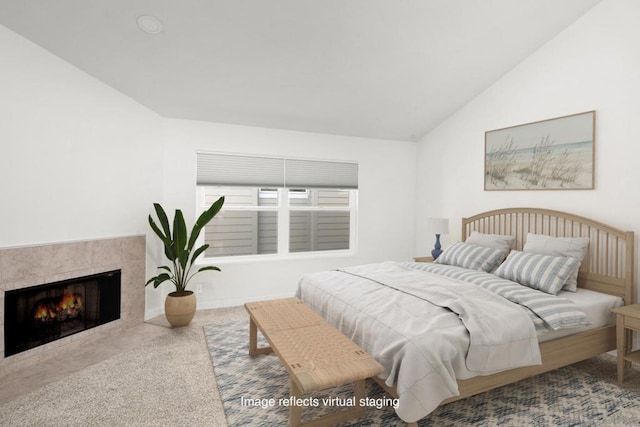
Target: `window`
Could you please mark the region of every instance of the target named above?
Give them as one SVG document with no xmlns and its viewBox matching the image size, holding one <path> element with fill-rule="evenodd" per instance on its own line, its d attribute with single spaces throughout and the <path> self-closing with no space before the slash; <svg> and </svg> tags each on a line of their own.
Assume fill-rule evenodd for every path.
<svg viewBox="0 0 640 427">
<path fill-rule="evenodd" d="M 307 189 L 301 190 L 293 189 L 288 191 L 289 219 L 289 252 L 304 252 L 330 250 L 350 250 L 350 231 L 351 227 L 350 190 L 322 189 Z"/>
<path fill-rule="evenodd" d="M 219 214 L 204 228 L 204 239 L 210 246 L 204 257 L 304 253 L 327 251 L 348 251 L 354 248 L 356 229 L 357 185 L 357 163 L 352 163 L 294 159 L 269 158 L 211 153 L 198 153 L 198 192 L 200 213 L 221 196 L 225 195 L 225 204 Z"/>
<path fill-rule="evenodd" d="M 202 203 L 200 205 L 201 211 L 205 210 L 221 196 L 225 195 L 225 203 L 222 210 L 218 214 L 204 229 L 205 242 L 211 246 L 205 253 L 205 257 L 269 254 L 276 254 L 278 247 L 278 201 L 277 189 L 262 189 L 255 187 L 220 187 L 202 186 L 200 190 Z"/>
</svg>

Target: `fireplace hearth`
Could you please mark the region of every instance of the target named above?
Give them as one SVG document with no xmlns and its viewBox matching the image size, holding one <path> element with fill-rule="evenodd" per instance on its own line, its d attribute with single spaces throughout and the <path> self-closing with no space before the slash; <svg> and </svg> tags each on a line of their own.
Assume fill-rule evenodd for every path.
<svg viewBox="0 0 640 427">
<path fill-rule="evenodd" d="M 5 293 L 4 321 L 5 357 L 13 355 L 109 322 L 120 319 L 121 293 L 121 270 L 115 270 L 107 272 L 9 291 Z"/>
</svg>

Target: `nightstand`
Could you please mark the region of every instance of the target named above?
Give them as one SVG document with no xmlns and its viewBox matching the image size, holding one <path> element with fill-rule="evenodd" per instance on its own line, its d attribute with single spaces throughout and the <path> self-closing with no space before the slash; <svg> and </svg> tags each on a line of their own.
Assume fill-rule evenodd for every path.
<svg viewBox="0 0 640 427">
<path fill-rule="evenodd" d="M 414 257 L 414 261 L 416 262 L 420 262 L 429 263 L 433 262 L 433 257 L 429 256 L 424 256 L 426 257 Z"/>
<path fill-rule="evenodd" d="M 616 308 L 612 310 L 617 316 L 616 332 L 617 352 L 617 381 L 621 384 L 624 380 L 624 368 L 631 366 L 631 363 L 640 364 L 640 350 L 632 351 L 632 331 L 640 331 L 640 304 L 634 304 Z"/>
</svg>

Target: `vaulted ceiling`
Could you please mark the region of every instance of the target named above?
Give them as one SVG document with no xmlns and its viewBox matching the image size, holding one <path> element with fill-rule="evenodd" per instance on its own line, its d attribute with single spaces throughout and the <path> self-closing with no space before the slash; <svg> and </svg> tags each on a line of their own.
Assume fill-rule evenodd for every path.
<svg viewBox="0 0 640 427">
<path fill-rule="evenodd" d="M 597 4 L 598 0 L 191 0 L 0 0 L 0 23 L 164 116 L 263 127 L 396 140 L 416 141 Z"/>
</svg>

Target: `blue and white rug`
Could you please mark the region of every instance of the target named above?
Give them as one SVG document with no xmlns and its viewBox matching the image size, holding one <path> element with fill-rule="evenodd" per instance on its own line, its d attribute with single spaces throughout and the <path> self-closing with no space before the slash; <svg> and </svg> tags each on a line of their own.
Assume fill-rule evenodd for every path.
<svg viewBox="0 0 640 427">
<path fill-rule="evenodd" d="M 567 367 L 443 406 L 418 423 L 422 426 L 631 426 L 640 426 L 640 395 L 597 378 L 575 367 Z M 285 405 L 289 396 L 288 375 L 275 355 L 248 356 L 248 321 L 240 321 L 219 325 L 207 325 L 203 329 L 229 426 L 285 426 L 288 422 L 289 408 Z M 352 421 L 349 426 L 406 426 L 395 414 L 390 397 L 372 380 L 367 380 L 366 389 L 369 404 L 364 418 Z M 311 407 L 303 409 L 303 418 L 314 417 L 335 411 L 337 407 L 348 405 L 352 390 L 350 385 L 309 395 Z"/>
</svg>

